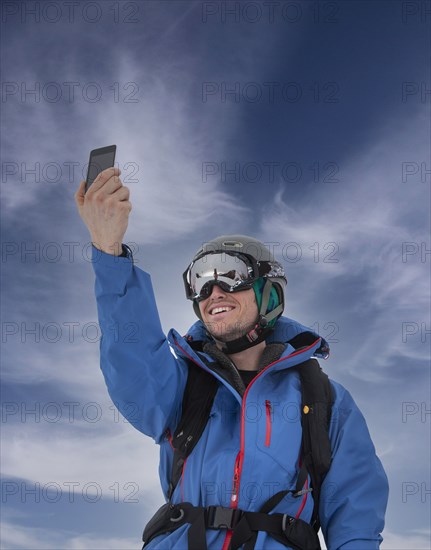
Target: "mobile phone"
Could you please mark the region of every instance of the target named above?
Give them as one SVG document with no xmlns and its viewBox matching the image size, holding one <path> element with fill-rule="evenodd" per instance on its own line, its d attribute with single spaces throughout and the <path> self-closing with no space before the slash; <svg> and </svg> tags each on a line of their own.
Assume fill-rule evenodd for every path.
<svg viewBox="0 0 431 550">
<path fill-rule="evenodd" d="M 85 194 L 96 178 L 102 171 L 106 169 L 114 166 L 116 150 L 116 144 L 92 150 L 90 154 L 85 189 Z"/>
</svg>

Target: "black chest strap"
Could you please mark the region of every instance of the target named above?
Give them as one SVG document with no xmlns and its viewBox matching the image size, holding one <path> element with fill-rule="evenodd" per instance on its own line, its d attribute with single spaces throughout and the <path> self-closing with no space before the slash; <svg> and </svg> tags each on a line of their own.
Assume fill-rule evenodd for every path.
<svg viewBox="0 0 431 550">
<path fill-rule="evenodd" d="M 188 541 L 188 550 L 207 550 L 206 529 L 228 529 L 233 531 L 228 550 L 237 550 L 244 544 L 244 550 L 254 550 L 258 531 L 265 531 L 282 544 L 295 550 L 319 550 L 320 546 L 318 536 L 312 527 L 304 521 L 285 514 L 277 513 L 269 514 L 268 500 L 259 512 L 251 512 L 218 506 L 198 507 L 186 502 L 175 505 L 168 503 L 161 507 L 146 526 L 143 536 L 144 547 L 156 536 L 171 532 L 185 524 L 191 524 L 187 533 Z M 290 491 L 283 491 L 272 497 L 272 508 Z"/>
</svg>

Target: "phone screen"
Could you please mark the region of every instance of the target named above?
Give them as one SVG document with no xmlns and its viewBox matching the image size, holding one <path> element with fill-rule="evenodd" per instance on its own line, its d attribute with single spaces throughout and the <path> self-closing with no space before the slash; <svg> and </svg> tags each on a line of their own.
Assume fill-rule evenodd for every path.
<svg viewBox="0 0 431 550">
<path fill-rule="evenodd" d="M 86 193 L 89 188 L 101 171 L 114 166 L 115 161 L 116 145 L 111 146 L 105 147 L 93 150 L 90 154 L 90 158 L 88 168 L 85 190 Z"/>
</svg>

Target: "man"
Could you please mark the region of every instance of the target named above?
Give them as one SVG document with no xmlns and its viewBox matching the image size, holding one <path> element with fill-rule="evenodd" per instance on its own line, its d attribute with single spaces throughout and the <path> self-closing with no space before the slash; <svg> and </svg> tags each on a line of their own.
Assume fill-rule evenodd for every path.
<svg viewBox="0 0 431 550">
<path fill-rule="evenodd" d="M 128 189 L 122 185 L 117 168 L 103 171 L 84 197 L 84 181 L 75 196 L 78 209 L 92 236 L 96 299 L 101 330 L 101 366 L 111 398 L 130 422 L 160 445 L 160 480 L 167 502 L 150 521 L 144 533 L 145 549 L 233 550 L 272 549 L 316 550 L 320 546 L 316 534 L 320 524 L 329 550 L 369 550 L 379 548 L 388 494 L 387 478 L 377 456 L 364 419 L 349 393 L 339 384 L 321 374 L 314 357 L 328 357 L 327 343 L 310 329 L 282 315 L 286 280 L 283 268 L 259 240 L 241 235 L 223 236 L 201 246 L 183 275 L 186 292 L 199 319 L 183 338 L 172 328 L 167 337 L 162 332 L 149 274 L 133 265 L 132 251 L 122 244 L 131 208 Z M 131 342 L 123 341 L 132 320 L 138 327 Z M 308 407 L 305 395 L 311 395 L 317 396 Z M 315 372 L 307 383 L 305 372 Z"/>
</svg>

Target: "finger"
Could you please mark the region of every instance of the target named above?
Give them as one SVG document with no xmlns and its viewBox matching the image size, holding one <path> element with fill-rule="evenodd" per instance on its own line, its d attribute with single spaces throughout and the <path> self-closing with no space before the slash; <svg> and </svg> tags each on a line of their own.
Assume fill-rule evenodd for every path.
<svg viewBox="0 0 431 550">
<path fill-rule="evenodd" d="M 130 201 L 126 200 L 125 201 L 121 201 L 120 203 L 122 206 L 124 208 L 130 212 L 132 209 L 132 203 Z"/>
<path fill-rule="evenodd" d="M 120 201 L 126 201 L 128 200 L 130 195 L 130 191 L 127 187 L 123 186 L 120 187 L 120 188 L 115 191 L 115 193 L 113 193 L 113 197 Z"/>
<path fill-rule="evenodd" d="M 85 187 L 85 180 L 81 181 L 78 189 L 75 194 L 75 199 L 78 205 L 82 205 L 84 201 Z"/>
<path fill-rule="evenodd" d="M 117 179 L 121 172 L 120 168 L 112 167 L 104 170 L 98 175 L 89 189 L 93 194 L 100 189 L 112 178 L 116 177 Z M 109 186 L 112 187 L 112 185 Z M 113 192 L 112 191 L 107 192 Z"/>
</svg>

